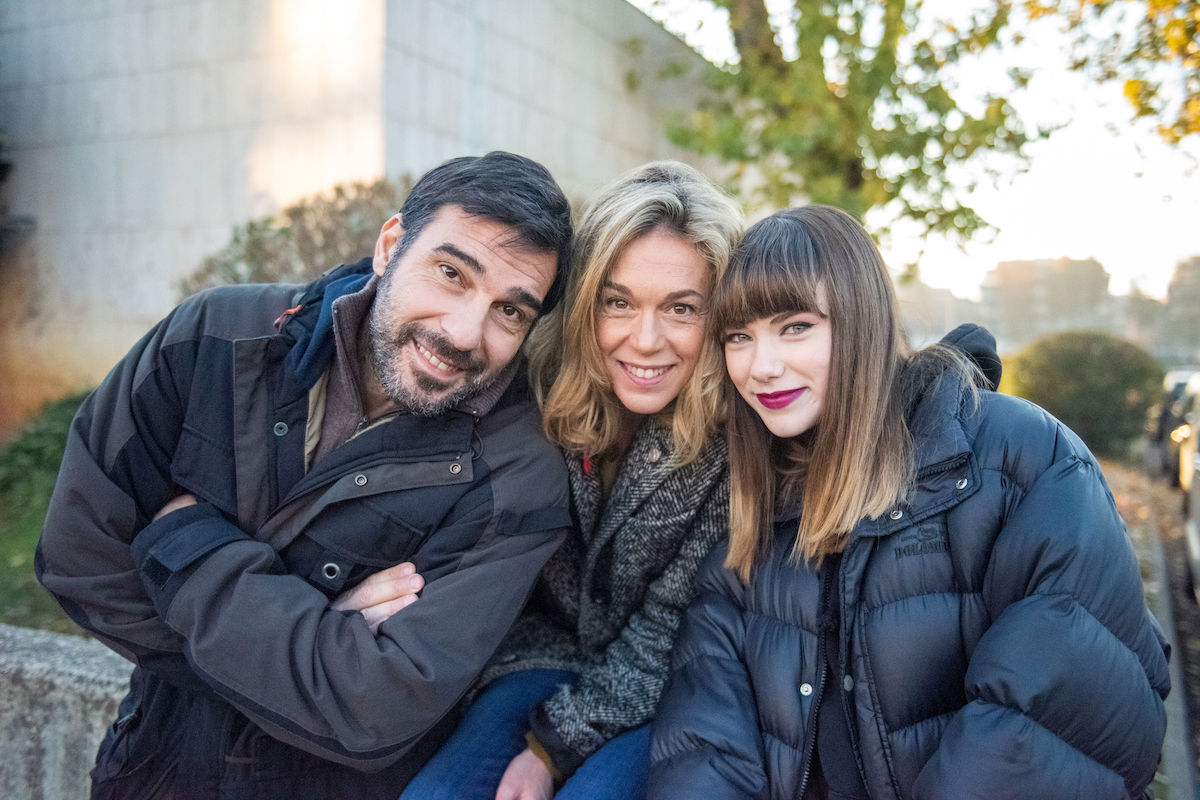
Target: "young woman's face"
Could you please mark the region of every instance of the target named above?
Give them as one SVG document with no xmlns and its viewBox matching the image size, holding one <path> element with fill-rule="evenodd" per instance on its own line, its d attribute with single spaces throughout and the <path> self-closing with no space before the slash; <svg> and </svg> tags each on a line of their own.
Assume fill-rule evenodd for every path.
<svg viewBox="0 0 1200 800">
<path fill-rule="evenodd" d="M 598 344 L 613 383 L 615 394 L 624 407 L 635 414 L 656 414 L 674 400 L 695 371 L 703 346 L 704 332 L 701 314 L 711 289 L 710 270 L 704 257 L 692 246 L 672 233 L 655 229 L 626 248 L 601 291 L 597 325 Z"/>
<path fill-rule="evenodd" d="M 724 338 L 725 360 L 731 380 L 741 395 L 761 418 L 770 432 L 779 437 L 794 437 L 812 428 L 818 422 L 826 394 L 832 345 L 831 326 L 828 317 L 815 313 L 797 313 L 757 319 L 742 327 L 726 330 Z"/>
</svg>

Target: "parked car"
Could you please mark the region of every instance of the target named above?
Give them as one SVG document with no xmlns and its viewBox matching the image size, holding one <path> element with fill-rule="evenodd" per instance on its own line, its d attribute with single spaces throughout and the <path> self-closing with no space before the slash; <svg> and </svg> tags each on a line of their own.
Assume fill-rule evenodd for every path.
<svg viewBox="0 0 1200 800">
<path fill-rule="evenodd" d="M 1186 537 L 1189 561 L 1189 569 L 1187 574 L 1188 584 L 1194 597 L 1200 603 L 1200 594 L 1196 591 L 1200 583 L 1200 480 L 1192 480 L 1188 497 L 1186 519 Z M 1200 468 L 1200 453 L 1193 456 L 1193 476 Z"/>
<path fill-rule="evenodd" d="M 1171 370 L 1164 378 L 1162 396 L 1148 411 L 1145 429 L 1147 438 L 1150 444 L 1148 464 L 1154 472 L 1167 476 L 1173 485 L 1178 485 L 1179 477 L 1179 430 L 1186 422 L 1183 418 L 1186 391 L 1190 380 L 1200 374 L 1200 370 L 1193 368 Z"/>
<path fill-rule="evenodd" d="M 1172 405 L 1170 424 L 1176 426 L 1168 429 L 1164 442 L 1168 465 L 1174 466 L 1174 482 L 1185 491 L 1185 510 L 1189 504 L 1188 499 L 1195 471 L 1195 456 L 1197 452 L 1197 442 L 1200 437 L 1200 372 L 1191 376 L 1179 397 Z"/>
</svg>

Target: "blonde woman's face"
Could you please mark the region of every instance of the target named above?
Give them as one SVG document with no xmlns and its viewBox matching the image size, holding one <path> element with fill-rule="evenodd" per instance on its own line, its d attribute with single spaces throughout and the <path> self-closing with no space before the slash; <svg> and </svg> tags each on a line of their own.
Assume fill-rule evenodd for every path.
<svg viewBox="0 0 1200 800">
<path fill-rule="evenodd" d="M 758 319 L 744 326 L 726 331 L 724 337 L 725 361 L 732 383 L 774 436 L 794 437 L 817 425 L 826 393 L 832 344 L 831 325 L 828 317 L 814 313 L 797 313 Z"/>
<path fill-rule="evenodd" d="M 618 399 L 627 410 L 640 415 L 658 413 L 676 398 L 695 370 L 703 348 L 704 330 L 702 315 L 712 287 L 709 268 L 703 256 L 692 246 L 672 233 L 655 230 L 634 241 L 621 255 L 600 294 L 597 327 L 597 341 Z"/>
</svg>

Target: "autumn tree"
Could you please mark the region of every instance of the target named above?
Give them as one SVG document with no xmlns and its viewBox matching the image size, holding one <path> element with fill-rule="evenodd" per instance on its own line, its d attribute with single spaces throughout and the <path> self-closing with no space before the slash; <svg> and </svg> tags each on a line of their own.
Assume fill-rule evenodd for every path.
<svg viewBox="0 0 1200 800">
<path fill-rule="evenodd" d="M 973 14 L 953 22 L 926 14 L 924 0 L 792 0 L 787 24 L 773 24 L 765 0 L 711 0 L 728 11 L 737 63 L 709 70 L 713 93 L 688 117 L 676 120 L 668 132 L 680 146 L 716 155 L 737 166 L 741 177 L 751 166 L 759 182 L 756 199 L 777 207 L 803 200 L 837 205 L 861 217 L 873 207 L 888 206 L 897 218 L 913 219 L 919 229 L 965 240 L 987 225 L 961 198 L 958 190 L 970 191 L 955 168 L 991 152 L 1020 156 L 1029 138 L 1046 132 L 1026 132 L 1007 97 L 962 98 L 947 70 L 964 59 L 1021 40 L 1029 23 L 1051 15 L 1077 36 L 1071 64 L 1101 81 L 1127 76 L 1126 93 L 1136 98 L 1138 114 L 1161 113 L 1159 85 L 1153 81 L 1154 68 L 1173 63 L 1187 71 L 1189 99 L 1178 121 L 1163 125 L 1176 138 L 1195 130 L 1197 0 L 990 0 L 973 4 Z M 1112 16 L 1140 10 L 1144 16 L 1133 43 L 1112 32 Z M 1012 64 L 1012 90 L 1027 84 L 1030 74 Z M 651 5 L 665 6 L 666 0 L 651 0 Z"/>
<path fill-rule="evenodd" d="M 1056 16 L 1075 34 L 1072 68 L 1083 71 L 1100 82 L 1119 81 L 1136 117 L 1159 120 L 1158 130 L 1165 140 L 1175 144 L 1187 136 L 1200 133 L 1200 0 L 1025 0 L 1022 5 L 1029 19 Z"/>
</svg>

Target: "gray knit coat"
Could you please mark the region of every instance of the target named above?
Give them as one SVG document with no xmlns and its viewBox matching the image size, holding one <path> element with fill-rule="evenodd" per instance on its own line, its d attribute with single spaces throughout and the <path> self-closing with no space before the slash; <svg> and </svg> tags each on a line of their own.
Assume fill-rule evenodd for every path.
<svg viewBox="0 0 1200 800">
<path fill-rule="evenodd" d="M 589 756 L 614 737 L 651 720 L 669 673 L 669 656 L 683 613 L 694 594 L 694 577 L 705 555 L 728 534 L 729 475 L 726 445 L 723 436 L 713 436 L 697 459 L 679 469 L 672 466 L 672 440 L 669 426 L 651 418 L 641 426 L 622 461 L 605 505 L 598 471 L 577 457 L 566 457 L 576 529 L 543 569 L 529 604 L 481 676 L 480 685 L 517 671 L 535 668 L 569 669 L 581 675 L 575 685 L 563 687 L 532 714 L 533 732 L 564 776 L 572 774 Z"/>
</svg>

